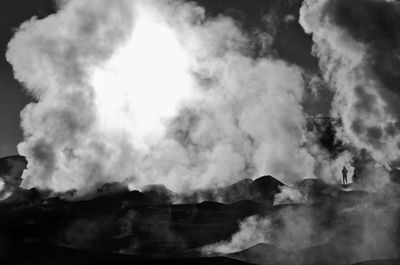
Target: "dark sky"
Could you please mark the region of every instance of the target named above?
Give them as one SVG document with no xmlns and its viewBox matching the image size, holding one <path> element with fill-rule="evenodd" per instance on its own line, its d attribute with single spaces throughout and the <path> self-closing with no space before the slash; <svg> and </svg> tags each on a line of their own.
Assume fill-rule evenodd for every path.
<svg viewBox="0 0 400 265">
<path fill-rule="evenodd" d="M 18 26 L 23 22 L 34 16 L 41 18 L 47 16 L 55 11 L 55 7 L 54 0 L 0 0 L 0 46 L 1 50 L 0 65 L 0 157 L 15 154 L 17 153 L 16 145 L 22 140 L 22 133 L 20 127 L 20 112 L 26 104 L 32 100 L 25 92 L 21 86 L 13 77 L 12 69 L 5 58 L 5 53 L 7 48 L 7 44 Z M 215 16 L 222 13 L 234 17 L 247 31 L 251 31 L 259 27 L 263 27 L 263 22 L 262 18 L 272 9 L 276 10 L 276 17 L 278 22 L 282 20 L 286 15 L 293 15 L 297 18 L 299 8 L 301 4 L 301 0 L 292 1 L 266 0 L 197 0 L 197 2 L 205 7 L 209 16 Z M 274 48 L 276 52 L 276 56 L 298 65 L 305 69 L 313 71 L 317 69 L 317 60 L 310 55 L 311 46 L 312 42 L 310 37 L 304 33 L 299 24 L 295 23 L 278 23 L 276 26 L 276 34 L 274 44 Z"/>
<path fill-rule="evenodd" d="M 12 36 L 16 28 L 24 21 L 34 16 L 41 17 L 45 17 L 53 11 L 55 7 L 52 0 L 0 0 L 0 47 L 1 51 L 0 62 L 0 146 L 0 157 L 17 153 L 16 146 L 23 136 L 20 127 L 20 121 L 19 117 L 21 109 L 31 100 L 29 96 L 24 91 L 17 81 L 13 77 L 12 69 L 5 58 L 5 53 L 7 48 L 7 44 Z"/>
</svg>

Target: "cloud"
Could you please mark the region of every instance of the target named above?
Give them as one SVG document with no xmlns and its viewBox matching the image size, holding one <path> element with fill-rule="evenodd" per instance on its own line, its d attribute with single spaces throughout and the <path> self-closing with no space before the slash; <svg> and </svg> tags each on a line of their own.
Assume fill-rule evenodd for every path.
<svg viewBox="0 0 400 265">
<path fill-rule="evenodd" d="M 229 240 L 219 242 L 202 247 L 201 251 L 204 255 L 221 254 L 225 254 L 238 252 L 254 246 L 260 243 L 272 244 L 283 250 L 289 251 L 293 251 L 302 249 L 320 244 L 326 243 L 332 235 L 332 231 L 322 224 L 324 220 L 331 218 L 323 211 L 318 212 L 309 206 L 303 205 L 285 205 L 281 207 L 275 207 L 266 215 L 257 215 L 249 217 L 240 222 L 238 230 Z"/>
<path fill-rule="evenodd" d="M 229 16 L 206 17 L 205 9 L 193 3 L 177 1 L 124 1 L 83 1 L 71 0 L 62 2 L 57 13 L 41 20 L 34 18 L 22 24 L 9 44 L 7 58 L 13 67 L 15 76 L 37 100 L 24 108 L 21 116 L 25 139 L 18 147 L 19 152 L 27 157 L 29 164 L 24 174 L 24 187 L 34 186 L 61 191 L 76 189 L 80 192 L 90 190 L 99 183 L 122 181 L 133 189 L 147 184 L 160 183 L 174 191 L 226 185 L 245 178 L 269 174 L 287 182 L 305 178 L 316 178 L 315 168 L 332 167 L 315 141 L 315 136 L 306 130 L 306 118 L 302 105 L 305 88 L 303 69 L 267 56 L 253 58 L 252 34 L 245 33 Z M 335 179 L 330 170 L 319 172 L 327 172 L 326 179 Z"/>
<path fill-rule="evenodd" d="M 312 34 L 314 42 L 314 55 L 319 58 L 324 77 L 335 94 L 332 105 L 331 115 L 341 117 L 343 125 L 337 136 L 342 140 L 358 150 L 366 149 L 374 159 L 388 169 L 393 164 L 398 163 L 400 135 L 398 129 L 399 120 L 398 109 L 399 92 L 397 88 L 397 59 L 395 55 L 399 48 L 398 43 L 398 34 L 395 29 L 400 17 L 398 4 L 391 1 L 330 1 L 310 1 L 304 2 L 300 12 L 300 22 L 306 32 Z"/>
<path fill-rule="evenodd" d="M 259 243 L 266 243 L 271 241 L 272 227 L 271 221 L 267 218 L 263 218 L 259 216 L 251 216 L 242 221 L 239 226 L 239 231 L 231 236 L 233 237 L 228 241 L 224 241 L 216 243 L 202 247 L 202 253 L 206 255 L 221 253 L 226 254 L 238 252 L 251 247 Z"/>
<path fill-rule="evenodd" d="M 297 204 L 301 203 L 305 203 L 308 201 L 307 200 L 296 187 L 286 186 L 281 186 L 280 188 L 280 192 L 275 195 L 273 205 L 288 204 L 293 204 L 293 203 Z"/>
<path fill-rule="evenodd" d="M 117 1 L 112 4 L 106 1 L 98 1 L 95 6 L 86 1 L 67 1 L 57 13 L 41 20 L 34 18 L 22 24 L 8 46 L 7 59 L 13 65 L 15 76 L 38 101 L 30 104 L 21 113 L 22 123 L 25 139 L 18 147 L 20 153 L 25 155 L 29 161 L 28 169 L 25 173 L 24 183 L 28 186 L 50 187 L 57 190 L 68 189 L 78 186 L 83 186 L 89 176 L 102 178 L 101 174 L 105 169 L 101 162 L 107 158 L 120 155 L 107 144 L 107 139 L 101 138 L 101 132 L 96 131 L 96 111 L 93 99 L 95 90 L 88 81 L 90 70 L 96 65 L 103 62 L 111 56 L 115 47 L 129 37 L 133 21 L 132 1 Z"/>
</svg>

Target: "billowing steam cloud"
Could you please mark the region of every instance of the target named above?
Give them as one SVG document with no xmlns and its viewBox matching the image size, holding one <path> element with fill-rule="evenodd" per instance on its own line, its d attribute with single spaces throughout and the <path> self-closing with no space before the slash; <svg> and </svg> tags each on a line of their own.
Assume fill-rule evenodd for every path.
<svg viewBox="0 0 400 265">
<path fill-rule="evenodd" d="M 320 67 L 325 79 L 334 93 L 331 115 L 342 119 L 342 124 L 338 136 L 342 141 L 354 148 L 341 154 L 333 164 L 341 165 L 352 161 L 359 171 L 362 167 L 361 177 L 368 178 L 369 189 L 379 182 L 381 187 L 387 184 L 388 171 L 399 166 L 400 153 L 399 114 L 399 74 L 397 70 L 399 65 L 400 36 L 398 32 L 400 17 L 400 6 L 398 2 L 392 1 L 362 0 L 358 1 L 334 0 L 305 0 L 300 12 L 300 22 L 306 32 L 312 34 L 314 42 L 314 55 L 320 59 Z M 379 196 L 385 196 L 385 203 L 377 206 L 373 200 L 363 200 L 363 204 L 338 211 L 338 215 L 344 217 L 344 222 L 348 222 L 349 216 L 364 215 L 359 221 L 360 242 L 350 249 L 352 262 L 380 257 L 397 257 L 398 250 L 394 247 L 397 240 L 389 229 L 397 219 L 392 217 L 388 209 L 391 207 L 398 208 L 398 198 L 389 189 L 397 190 L 398 186 L 388 185 L 380 191 Z M 285 241 L 288 235 L 296 234 L 286 242 L 293 243 L 293 238 L 302 240 L 293 244 L 297 247 L 311 246 L 311 234 L 316 232 L 315 219 L 311 214 L 285 213 L 279 216 L 293 223 L 287 222 L 283 234 L 277 229 L 272 229 L 269 217 L 263 218 L 250 217 L 241 222 L 239 231 L 233 235 L 230 241 L 224 241 L 204 247 L 204 253 L 228 253 L 244 249 L 259 243 L 271 243 L 271 231 L 279 234 L 278 240 Z M 307 203 L 307 199 L 293 187 L 283 187 L 281 193 L 275 196 L 275 204 L 296 202 Z M 320 232 L 325 232 L 322 240 L 332 239 L 328 229 L 324 228 Z M 287 250 L 290 245 L 275 242 L 279 246 Z M 346 232 L 343 236 L 348 241 L 354 236 Z M 385 216 L 384 223 L 375 216 Z M 301 222 L 293 222 L 297 217 Z M 347 167 L 353 169 L 348 163 Z"/>
<path fill-rule="evenodd" d="M 204 254 L 225 253 L 232 253 L 241 251 L 244 249 L 249 248 L 259 243 L 271 243 L 272 226 L 271 221 L 267 218 L 263 218 L 259 216 L 250 216 L 241 222 L 237 233 L 233 234 L 231 240 L 228 242 L 224 241 L 202 247 L 202 251 Z"/>
<path fill-rule="evenodd" d="M 312 33 L 314 43 L 314 53 L 320 60 L 320 64 L 325 78 L 330 84 L 335 94 L 331 112 L 335 116 L 341 117 L 343 124 L 343 129 L 339 135 L 342 140 L 360 150 L 366 150 L 379 165 L 375 170 L 369 170 L 370 175 L 386 175 L 383 168 L 398 167 L 400 157 L 399 110 L 398 103 L 399 97 L 398 84 L 399 76 L 396 70 L 399 63 L 397 54 L 399 50 L 397 26 L 400 16 L 400 8 L 397 2 L 389 1 L 320 1 L 306 0 L 300 12 L 301 16 L 300 22 L 307 33 Z"/>
<path fill-rule="evenodd" d="M 9 44 L 7 58 L 13 66 L 16 77 L 37 100 L 26 107 L 21 116 L 25 139 L 18 147 L 20 153 L 28 158 L 29 164 L 24 174 L 24 185 L 41 187 L 61 191 L 74 188 L 85 191 L 102 182 L 121 181 L 135 188 L 152 183 L 161 183 L 173 190 L 201 188 L 232 183 L 240 179 L 269 173 L 284 181 L 315 177 L 316 167 L 321 178 L 331 178 L 341 167 L 327 160 L 316 145 L 310 143 L 314 136 L 305 131 L 305 116 L 301 103 L 304 91 L 304 83 L 301 69 L 272 58 L 253 58 L 249 36 L 229 17 L 206 18 L 204 9 L 194 4 L 177 1 L 132 1 L 128 0 L 108 1 L 70 0 L 63 1 L 58 12 L 42 20 L 32 19 L 21 26 Z M 391 145 L 377 141 L 369 149 L 391 148 L 384 158 L 393 159 L 395 155 L 395 136 L 391 136 Z M 377 97 L 376 107 L 381 112 L 388 127 L 395 120 L 390 114 L 384 115 L 381 97 Z M 342 112 L 347 130 L 351 119 L 348 103 Z M 339 111 L 344 93 L 337 93 L 334 108 Z M 379 118 L 375 116 L 362 124 L 372 128 Z M 390 135 L 377 128 L 370 130 L 382 133 L 383 138 Z M 366 99 L 375 92 L 362 92 Z M 365 110 L 359 119 L 369 113 Z"/>
<path fill-rule="evenodd" d="M 58 13 L 39 21 L 34 18 L 23 24 L 9 45 L 7 57 L 14 67 L 16 77 L 38 101 L 27 106 L 21 114 L 25 141 L 19 145 L 19 152 L 27 157 L 29 164 L 28 169 L 25 173 L 25 185 L 32 186 L 50 187 L 59 190 L 81 187 L 92 182 L 106 178 L 112 168 L 117 169 L 113 177 L 121 179 L 121 173 L 128 169 L 123 164 L 117 165 L 120 160 L 132 154 L 131 147 L 125 144 L 121 135 L 112 136 L 99 129 L 95 99 L 95 90 L 91 84 L 91 71 L 96 66 L 103 63 L 112 55 L 116 47 L 129 39 L 134 20 L 134 11 L 131 1 L 98 1 L 98 5 L 94 5 L 87 1 L 69 1 L 64 3 Z M 107 165 L 102 164 L 108 159 Z"/>
</svg>

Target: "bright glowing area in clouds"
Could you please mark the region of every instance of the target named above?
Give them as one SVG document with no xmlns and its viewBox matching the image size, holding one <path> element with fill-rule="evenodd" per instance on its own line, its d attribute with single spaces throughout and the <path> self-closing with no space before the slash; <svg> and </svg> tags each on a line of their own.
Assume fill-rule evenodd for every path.
<svg viewBox="0 0 400 265">
<path fill-rule="evenodd" d="M 136 143 L 140 145 L 144 141 L 150 141 L 162 137 L 164 130 L 163 122 L 177 113 L 179 106 L 191 93 L 192 82 L 188 69 L 188 57 L 179 42 L 175 33 L 160 16 L 148 7 L 138 6 L 135 24 L 130 41 L 123 47 L 101 68 L 94 73 L 92 82 L 97 98 L 96 102 L 100 116 L 101 128 L 116 129 L 125 129 L 131 133 Z"/>
</svg>

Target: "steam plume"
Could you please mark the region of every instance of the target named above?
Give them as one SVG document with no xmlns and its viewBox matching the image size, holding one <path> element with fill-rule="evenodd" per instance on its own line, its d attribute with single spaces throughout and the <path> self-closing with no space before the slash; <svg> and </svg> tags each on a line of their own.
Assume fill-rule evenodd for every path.
<svg viewBox="0 0 400 265">
<path fill-rule="evenodd" d="M 342 117 L 343 127 L 338 136 L 345 142 L 359 150 L 367 150 L 374 160 L 378 163 L 375 170 L 370 170 L 370 175 L 386 177 L 385 168 L 396 167 L 399 161 L 400 136 L 399 131 L 399 115 L 398 106 L 399 92 L 396 86 L 398 79 L 398 74 L 393 71 L 398 63 L 397 57 L 393 56 L 399 49 L 398 42 L 399 36 L 395 29 L 400 15 L 398 3 L 391 1 L 330 1 L 317 1 L 309 0 L 304 2 L 300 12 L 300 22 L 306 32 L 312 34 L 314 42 L 314 53 L 320 60 L 320 65 L 326 79 L 330 84 L 335 94 L 331 111 L 332 115 Z"/>
<path fill-rule="evenodd" d="M 174 191 L 223 185 L 242 179 L 269 173 L 284 181 L 317 177 L 314 173 L 317 164 L 325 169 L 327 178 L 331 178 L 332 164 L 321 155 L 318 146 L 306 142 L 314 137 L 305 131 L 305 116 L 301 104 L 304 91 L 303 71 L 282 61 L 265 57 L 254 59 L 251 55 L 250 37 L 229 17 L 207 18 L 203 8 L 194 4 L 177 1 L 106 1 L 70 0 L 63 1 L 57 13 L 41 20 L 33 18 L 21 26 L 9 44 L 7 59 L 13 65 L 15 76 L 37 100 L 24 108 L 21 116 L 25 139 L 18 147 L 19 152 L 27 157 L 29 164 L 24 174 L 23 186 L 34 186 L 61 191 L 75 188 L 81 191 L 90 189 L 99 183 L 118 181 L 128 183 L 132 189 L 151 183 L 162 183 Z"/>
<path fill-rule="evenodd" d="M 241 251 L 244 249 L 252 247 L 258 243 L 262 243 L 271 242 L 272 225 L 270 220 L 267 218 L 263 218 L 259 216 L 250 216 L 241 222 L 239 227 L 239 231 L 232 235 L 231 241 L 224 241 L 202 247 L 202 252 L 207 255 L 218 253 L 224 253 L 226 254 Z"/>
</svg>

